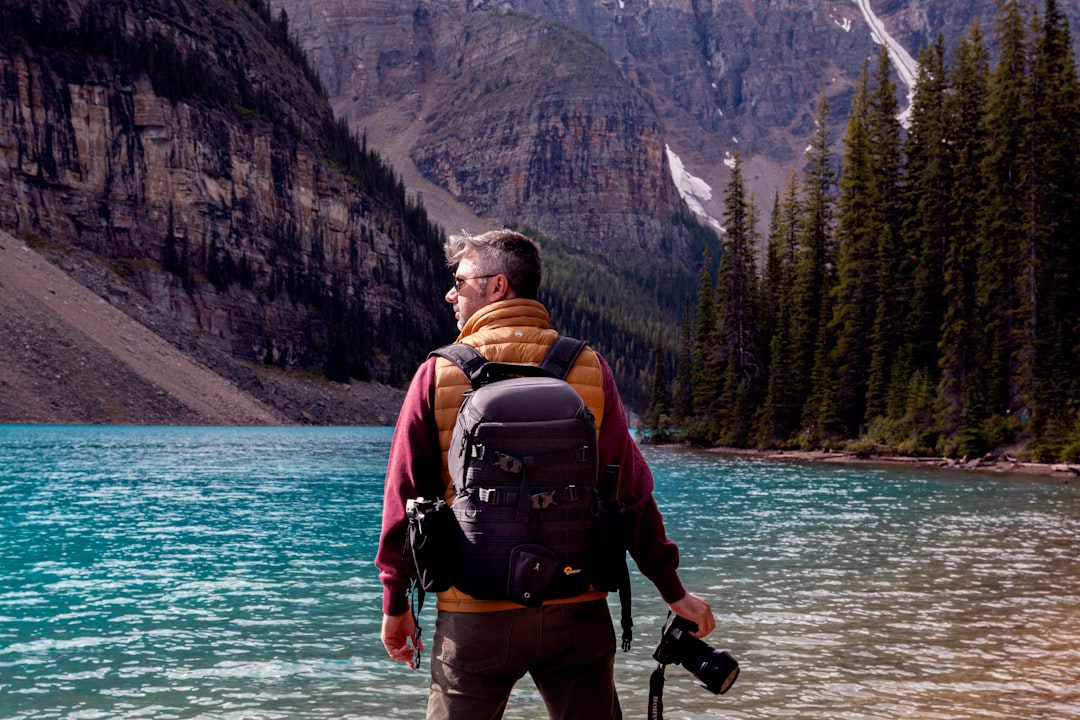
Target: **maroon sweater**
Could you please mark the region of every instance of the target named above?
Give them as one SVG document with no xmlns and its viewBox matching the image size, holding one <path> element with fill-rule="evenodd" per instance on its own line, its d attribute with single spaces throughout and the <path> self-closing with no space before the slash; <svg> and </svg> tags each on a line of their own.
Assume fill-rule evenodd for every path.
<svg viewBox="0 0 1080 720">
<path fill-rule="evenodd" d="M 399 414 L 392 441 L 385 483 L 381 536 L 375 562 L 384 588 L 383 613 L 390 615 L 400 615 L 409 609 L 407 593 L 410 581 L 404 550 L 407 522 L 405 507 L 407 500 L 418 497 L 443 497 L 443 488 L 429 486 L 434 478 L 441 484 L 441 459 L 433 410 L 435 357 L 420 366 L 412 381 Z M 672 603 L 684 597 L 686 592 L 677 573 L 679 558 L 677 546 L 667 538 L 662 518 L 652 494 L 654 483 L 651 471 L 629 432 L 624 408 L 619 397 L 610 367 L 600 358 L 604 381 L 605 409 L 598 441 L 600 466 L 620 465 L 620 500 L 624 502 L 631 531 L 629 552 L 641 571 L 657 588 L 665 602 Z"/>
</svg>

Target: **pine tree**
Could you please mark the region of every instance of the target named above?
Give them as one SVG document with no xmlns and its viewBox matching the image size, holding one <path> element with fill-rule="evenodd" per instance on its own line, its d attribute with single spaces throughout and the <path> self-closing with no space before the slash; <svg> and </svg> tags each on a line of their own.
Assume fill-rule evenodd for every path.
<svg viewBox="0 0 1080 720">
<path fill-rule="evenodd" d="M 799 219 L 802 214 L 797 174 L 793 170 L 783 192 L 776 200 L 767 251 L 763 307 L 771 310 L 767 382 L 765 398 L 756 422 L 757 445 L 774 446 L 787 440 L 797 430 L 800 417 L 801 404 L 794 401 L 799 395 L 800 390 L 792 385 L 793 373 L 792 334 L 794 277 L 799 247 Z"/>
<path fill-rule="evenodd" d="M 1029 42 L 1024 18 L 1018 0 L 1008 0 L 999 7 L 995 23 L 995 43 L 998 57 L 989 79 L 986 115 L 987 147 L 981 174 L 985 184 L 981 205 L 977 254 L 976 304 L 980 327 L 978 352 L 982 389 L 987 414 L 1024 416 L 1028 411 L 1020 408 L 1017 390 L 1013 382 L 1018 340 L 1017 322 L 1019 309 L 1018 282 L 1019 242 L 1024 233 L 1024 218 L 1021 194 L 1028 122 L 1026 77 L 1029 73 Z M 943 371 L 957 362 L 947 354 L 943 358 Z M 950 406 L 955 406 L 956 389 L 949 394 Z M 956 429 L 957 421 L 954 416 L 948 423 L 950 431 Z"/>
<path fill-rule="evenodd" d="M 782 206 L 780 195 L 776 193 L 774 197 L 768 232 L 761 278 L 759 285 L 760 295 L 757 302 L 760 313 L 758 320 L 759 334 L 762 350 L 761 358 L 767 368 L 771 360 L 770 347 L 771 339 L 778 321 L 781 265 L 778 234 L 783 232 L 779 227 L 786 221 L 781 218 Z M 793 169 L 789 182 L 785 189 L 797 181 Z"/>
<path fill-rule="evenodd" d="M 903 225 L 906 246 L 910 248 L 915 260 L 912 281 L 911 311 L 906 328 L 907 348 L 905 353 L 911 360 L 912 371 L 936 386 L 938 375 L 938 344 L 943 317 L 941 300 L 944 286 L 944 252 L 951 238 L 950 209 L 953 175 L 946 139 L 949 125 L 945 109 L 947 86 L 944 41 L 940 34 L 934 44 L 920 52 L 918 74 L 913 97 L 910 128 L 904 145 L 905 167 L 907 180 L 903 195 L 905 208 Z"/>
<path fill-rule="evenodd" d="M 888 414 L 896 386 L 907 379 L 909 359 L 900 355 L 905 339 L 900 331 L 906 326 L 902 319 L 909 317 L 912 288 L 911 250 L 902 245 L 899 231 L 901 187 L 900 174 L 900 138 L 901 132 L 895 83 L 891 79 L 892 67 L 887 47 L 883 45 L 879 54 L 873 90 L 869 98 L 867 117 L 871 171 L 872 232 L 876 240 L 875 257 L 872 268 L 876 275 L 871 283 L 874 302 L 874 310 L 864 418 L 868 420 Z"/>
<path fill-rule="evenodd" d="M 756 303 L 758 298 L 754 252 L 757 242 L 755 229 L 756 211 L 746 193 L 741 157 L 736 152 L 724 200 L 725 231 L 718 281 L 719 315 L 718 319 L 719 363 L 722 373 L 720 404 L 717 410 L 717 434 L 723 445 L 746 446 L 751 435 L 751 420 L 757 403 L 764 374 L 757 343 L 758 328 Z"/>
<path fill-rule="evenodd" d="M 710 270 L 711 259 L 706 249 L 698 276 L 698 302 L 692 352 L 691 380 L 693 413 L 693 422 L 684 426 L 684 430 L 692 441 L 709 441 L 711 429 L 715 423 L 715 415 L 721 384 L 719 362 L 716 298 L 716 291 Z"/>
<path fill-rule="evenodd" d="M 1080 138 L 1080 95 L 1068 23 L 1055 0 L 1046 0 L 1044 20 L 1037 38 L 1031 75 L 1032 123 L 1029 138 L 1030 153 L 1026 186 L 1029 202 L 1029 232 L 1022 257 L 1021 290 L 1026 301 L 1023 319 L 1024 356 L 1032 359 L 1021 366 L 1021 388 L 1032 410 L 1036 453 L 1048 459 L 1055 458 L 1076 420 L 1080 397 L 1076 384 L 1080 363 L 1077 358 L 1080 312 L 1075 301 L 1080 273 L 1079 206 L 1080 188 L 1075 151 Z"/>
<path fill-rule="evenodd" d="M 668 382 L 666 363 L 664 357 L 664 346 L 662 337 L 658 332 L 654 349 L 654 369 L 650 402 L 644 417 L 645 429 L 649 437 L 655 440 L 666 440 L 669 436 L 670 412 L 670 390 Z"/>
<path fill-rule="evenodd" d="M 870 341 L 873 333 L 877 298 L 878 211 L 873 205 L 875 198 L 874 164 L 868 115 L 870 111 L 867 72 L 864 66 L 852 106 L 845 138 L 845 151 L 838 204 L 837 239 L 839 252 L 837 270 L 838 283 L 835 289 L 835 304 L 829 326 L 836 339 L 827 365 L 835 375 L 827 396 L 835 405 L 829 408 L 818 407 L 818 423 L 824 425 L 822 412 L 838 419 L 841 426 L 827 428 L 829 433 L 850 437 L 855 435 L 864 416 L 871 357 Z"/>
<path fill-rule="evenodd" d="M 803 220 L 799 232 L 800 251 L 795 270 L 792 301 L 793 309 L 791 340 L 791 386 L 797 390 L 790 400 L 801 408 L 802 422 L 808 426 L 816 425 L 820 406 L 830 394 L 823 391 L 831 341 L 828 337 L 828 320 L 832 313 L 831 289 L 835 283 L 836 250 L 833 239 L 833 193 L 836 181 L 831 165 L 832 158 L 828 136 L 829 106 L 823 95 L 815 120 L 815 133 L 811 140 L 803 182 Z M 807 436 L 812 440 L 816 432 L 811 432 Z"/>
<path fill-rule="evenodd" d="M 673 403 L 673 419 L 677 426 L 684 426 L 693 413 L 692 368 L 692 347 L 693 329 L 690 297 L 686 297 L 684 301 L 684 309 L 680 329 L 680 336 Z"/>
<path fill-rule="evenodd" d="M 981 428 L 986 416 L 986 405 L 978 347 L 985 323 L 977 311 L 977 278 L 978 230 L 985 182 L 981 170 L 985 163 L 987 140 L 985 117 L 987 98 L 988 59 L 979 26 L 977 22 L 959 44 L 949 77 L 950 91 L 945 104 L 950 123 L 947 138 L 950 161 L 955 177 L 950 198 L 952 236 L 947 250 L 945 295 L 947 306 L 941 346 L 949 351 L 942 358 L 949 363 L 942 377 L 952 384 L 946 396 L 952 410 L 952 430 L 959 439 L 958 452 L 965 454 L 983 451 L 985 442 Z"/>
</svg>

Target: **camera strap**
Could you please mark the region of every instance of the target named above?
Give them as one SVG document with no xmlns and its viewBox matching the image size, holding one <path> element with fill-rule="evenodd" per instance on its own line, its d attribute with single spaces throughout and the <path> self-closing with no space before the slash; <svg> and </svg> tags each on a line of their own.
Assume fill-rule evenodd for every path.
<svg viewBox="0 0 1080 720">
<path fill-rule="evenodd" d="M 410 608 L 413 618 L 414 624 L 413 641 L 415 669 L 419 669 L 422 655 L 420 651 L 420 642 L 422 630 L 419 619 L 424 603 L 426 593 L 418 578 L 414 578 L 410 586 L 409 594 Z"/>
<path fill-rule="evenodd" d="M 633 634 L 632 627 L 633 627 L 632 614 L 631 589 L 628 573 L 623 579 L 619 589 L 619 593 L 621 609 L 621 615 L 620 622 L 622 630 L 621 645 L 623 651 L 628 652 L 631 646 Z"/>
<path fill-rule="evenodd" d="M 663 720 L 663 691 L 665 680 L 664 674 L 666 666 L 663 664 L 659 664 L 650 677 L 649 686 L 648 711 L 648 720 Z"/>
</svg>

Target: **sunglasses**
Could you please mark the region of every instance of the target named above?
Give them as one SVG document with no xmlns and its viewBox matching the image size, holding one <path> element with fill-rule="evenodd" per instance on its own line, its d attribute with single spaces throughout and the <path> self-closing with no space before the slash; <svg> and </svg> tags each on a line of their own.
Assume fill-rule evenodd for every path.
<svg viewBox="0 0 1080 720">
<path fill-rule="evenodd" d="M 467 281 L 477 279 L 487 279 L 495 276 L 495 274 L 490 274 L 488 275 L 483 275 L 467 277 L 454 276 L 453 279 L 454 288 L 456 292 L 460 292 Z"/>
</svg>

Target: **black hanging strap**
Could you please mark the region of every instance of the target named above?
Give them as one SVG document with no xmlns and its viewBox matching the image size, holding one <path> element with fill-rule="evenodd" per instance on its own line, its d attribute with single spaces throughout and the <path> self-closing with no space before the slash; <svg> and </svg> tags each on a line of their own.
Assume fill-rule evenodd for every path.
<svg viewBox="0 0 1080 720">
<path fill-rule="evenodd" d="M 414 669 L 419 669 L 422 656 L 420 649 L 420 645 L 422 630 L 420 623 L 420 615 L 423 609 L 426 592 L 418 578 L 414 577 L 411 582 L 409 590 L 410 611 L 413 617 L 414 625 L 414 631 L 412 636 L 414 652 L 413 660 L 414 664 Z"/>
<path fill-rule="evenodd" d="M 620 622 L 622 630 L 621 645 L 623 651 L 628 652 L 631 647 L 633 633 L 632 630 L 633 624 L 632 619 L 631 586 L 628 572 L 624 577 L 620 586 L 619 591 L 621 610 L 621 617 Z"/>
<path fill-rule="evenodd" d="M 665 665 L 659 664 L 650 677 L 649 686 L 648 711 L 647 716 L 649 720 L 663 720 L 663 692 L 665 680 Z"/>
</svg>

